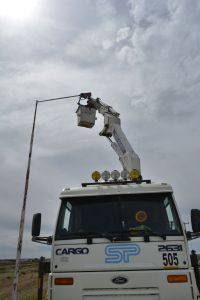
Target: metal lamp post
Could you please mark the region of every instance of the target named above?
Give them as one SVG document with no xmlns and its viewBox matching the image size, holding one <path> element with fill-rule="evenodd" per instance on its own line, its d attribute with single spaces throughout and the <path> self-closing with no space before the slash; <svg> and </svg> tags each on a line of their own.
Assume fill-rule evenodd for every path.
<svg viewBox="0 0 200 300">
<path fill-rule="evenodd" d="M 12 300 L 16 300 L 17 298 L 18 285 L 19 275 L 19 270 L 21 255 L 23 239 L 23 235 L 25 219 L 25 212 L 26 208 L 27 196 L 29 184 L 29 180 L 31 163 L 32 153 L 34 138 L 35 127 L 38 104 L 43 102 L 47 102 L 59 100 L 73 98 L 81 96 L 79 95 L 72 95 L 74 96 L 69 96 L 57 98 L 48 99 L 44 100 L 36 100 L 35 104 L 35 108 L 33 122 L 31 134 L 29 151 L 27 168 L 25 180 L 24 194 L 23 197 L 23 203 L 21 211 L 21 216 L 20 221 L 19 232 L 17 249 L 16 260 L 14 278 L 13 282 L 12 295 Z"/>
</svg>

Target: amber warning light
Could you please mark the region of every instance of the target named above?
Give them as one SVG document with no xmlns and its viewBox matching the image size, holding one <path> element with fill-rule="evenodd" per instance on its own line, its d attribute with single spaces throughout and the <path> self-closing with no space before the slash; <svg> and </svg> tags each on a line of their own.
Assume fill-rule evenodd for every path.
<svg viewBox="0 0 200 300">
<path fill-rule="evenodd" d="M 188 282 L 188 280 L 187 275 L 168 275 L 167 278 L 168 283 L 184 283 Z"/>
<path fill-rule="evenodd" d="M 72 278 L 55 278 L 54 283 L 56 285 L 73 285 L 74 283 L 74 279 Z"/>
</svg>

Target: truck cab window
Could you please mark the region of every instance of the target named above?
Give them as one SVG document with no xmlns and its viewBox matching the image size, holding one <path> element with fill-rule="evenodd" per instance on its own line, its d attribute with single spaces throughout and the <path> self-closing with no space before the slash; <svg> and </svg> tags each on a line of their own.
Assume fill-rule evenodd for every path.
<svg viewBox="0 0 200 300">
<path fill-rule="evenodd" d="M 94 196 L 66 199 L 62 200 L 62 204 L 59 217 L 56 233 L 56 239 L 74 238 L 82 234 L 97 233 L 113 233 L 130 232 L 131 235 L 144 235 L 144 230 L 164 235 L 181 235 L 182 231 L 176 210 L 170 193 L 166 194 L 154 193 L 156 194 L 114 195 Z"/>
</svg>

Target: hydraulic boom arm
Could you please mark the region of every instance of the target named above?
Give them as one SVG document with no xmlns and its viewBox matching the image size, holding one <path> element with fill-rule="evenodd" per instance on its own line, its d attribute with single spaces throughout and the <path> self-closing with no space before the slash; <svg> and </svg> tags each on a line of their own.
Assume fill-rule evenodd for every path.
<svg viewBox="0 0 200 300">
<path fill-rule="evenodd" d="M 133 149 L 126 137 L 121 128 L 121 122 L 119 117 L 119 113 L 115 111 L 112 107 L 102 102 L 99 98 L 95 99 L 91 97 L 91 93 L 83 93 L 80 95 L 80 99 L 78 103 L 79 107 L 77 111 L 78 121 L 78 126 L 90 128 L 94 126 L 96 118 L 95 116 L 97 111 L 104 116 L 104 128 L 99 134 L 103 136 L 107 137 L 110 142 L 112 147 L 117 154 L 122 165 L 124 170 L 128 171 L 129 173 L 134 170 L 138 173 L 141 179 L 140 159 Z M 80 104 L 80 100 L 87 99 L 87 105 Z M 115 141 L 110 138 L 113 137 Z"/>
</svg>

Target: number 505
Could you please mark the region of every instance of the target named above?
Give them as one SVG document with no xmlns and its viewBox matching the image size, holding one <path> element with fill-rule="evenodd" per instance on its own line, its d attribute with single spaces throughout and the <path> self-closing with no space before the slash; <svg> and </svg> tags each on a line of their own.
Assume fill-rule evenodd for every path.
<svg viewBox="0 0 200 300">
<path fill-rule="evenodd" d="M 163 265 L 166 266 L 170 265 L 170 266 L 174 265 L 178 265 L 178 260 L 177 253 L 164 253 L 162 254 L 163 260 Z"/>
</svg>

